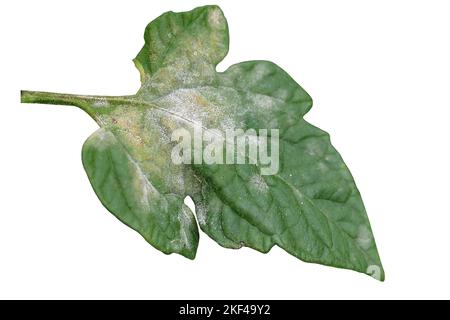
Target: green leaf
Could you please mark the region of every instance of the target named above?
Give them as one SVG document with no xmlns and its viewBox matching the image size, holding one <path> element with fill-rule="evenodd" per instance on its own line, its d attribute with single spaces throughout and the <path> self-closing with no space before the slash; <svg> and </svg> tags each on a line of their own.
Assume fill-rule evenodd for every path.
<svg viewBox="0 0 450 320">
<path fill-rule="evenodd" d="M 126 224 L 138 232 L 154 247 L 166 253 L 178 253 L 194 259 L 198 243 L 198 231 L 192 212 L 182 203 L 187 195 L 195 201 L 197 220 L 202 230 L 223 247 L 236 249 L 245 246 L 267 253 L 275 244 L 302 260 L 362 272 L 384 281 L 384 274 L 373 235 L 359 192 L 349 171 L 338 153 L 331 144 L 328 134 L 305 121 L 303 117 L 312 106 L 312 99 L 290 76 L 275 64 L 265 61 L 251 61 L 235 64 L 222 73 L 216 72 L 216 66 L 228 52 L 228 27 L 222 12 L 217 6 L 204 6 L 188 12 L 163 14 L 148 25 L 145 31 L 145 45 L 134 60 L 141 74 L 142 86 L 135 95 L 114 97 L 72 95 L 29 91 L 22 91 L 22 102 L 76 105 L 86 111 L 102 127 L 85 142 L 83 149 L 83 163 L 94 190 L 105 207 Z M 194 136 L 197 129 L 214 128 L 217 136 L 230 129 L 278 129 L 279 166 L 267 174 L 263 165 L 236 151 L 233 156 L 245 156 L 245 164 L 176 164 L 171 157 L 176 143 L 172 138 L 173 130 L 182 129 Z M 193 152 L 207 150 L 194 145 Z M 271 153 L 277 152 L 272 144 Z"/>
<path fill-rule="evenodd" d="M 124 223 L 137 231 L 150 243 L 158 249 L 166 253 L 176 252 L 193 259 L 195 257 L 198 241 L 198 230 L 195 223 L 195 219 L 189 208 L 184 204 L 182 195 L 174 193 L 164 192 L 153 185 L 144 171 L 145 163 L 137 161 L 121 143 L 112 132 L 102 128 L 95 132 L 84 144 L 82 154 L 83 164 L 94 189 L 105 207 Z M 155 170 L 165 170 L 161 166 Z M 150 172 L 153 168 L 145 171 Z"/>
</svg>

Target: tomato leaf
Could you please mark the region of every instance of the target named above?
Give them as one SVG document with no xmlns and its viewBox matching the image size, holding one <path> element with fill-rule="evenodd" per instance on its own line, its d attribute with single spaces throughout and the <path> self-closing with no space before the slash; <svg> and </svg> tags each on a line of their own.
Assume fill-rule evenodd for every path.
<svg viewBox="0 0 450 320">
<path fill-rule="evenodd" d="M 83 164 L 94 190 L 105 207 L 124 223 L 138 232 L 153 246 L 165 253 L 178 253 L 193 259 L 198 245 L 198 231 L 193 213 L 183 202 L 186 196 L 191 196 L 195 202 L 197 219 L 202 230 L 223 247 L 230 248 L 250 247 L 261 252 L 268 252 L 275 244 L 301 260 L 363 272 L 383 281 L 384 274 L 372 232 L 360 194 L 350 173 L 339 154 L 331 144 L 328 134 L 305 121 L 303 117 L 312 106 L 312 99 L 289 75 L 276 65 L 267 61 L 252 61 L 235 64 L 222 73 L 216 71 L 216 66 L 228 53 L 228 27 L 222 11 L 216 6 L 204 6 L 188 12 L 163 14 L 148 25 L 145 31 L 145 45 L 133 61 L 141 73 L 142 86 L 135 95 L 114 97 L 106 96 L 88 96 L 28 91 L 22 91 L 22 102 L 75 105 L 86 111 L 101 127 L 84 144 L 82 154 Z M 172 154 L 175 143 L 172 138 L 173 131 L 180 128 L 195 135 L 195 129 L 217 128 L 221 133 L 231 128 L 278 130 L 279 165 L 268 174 L 263 172 L 262 165 L 254 162 L 238 164 L 174 163 Z"/>
</svg>

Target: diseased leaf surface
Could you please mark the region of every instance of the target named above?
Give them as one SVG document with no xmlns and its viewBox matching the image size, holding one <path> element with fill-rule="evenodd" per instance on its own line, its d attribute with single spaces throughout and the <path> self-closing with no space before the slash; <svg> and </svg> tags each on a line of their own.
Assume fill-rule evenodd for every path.
<svg viewBox="0 0 450 320">
<path fill-rule="evenodd" d="M 84 144 L 82 154 L 83 163 L 89 178 L 98 196 L 104 205 L 123 222 L 140 233 L 151 244 L 163 252 L 168 253 L 175 252 L 194 259 L 198 242 L 198 232 L 193 215 L 189 208 L 184 204 L 182 195 L 171 193 L 164 193 L 164 189 L 157 189 L 147 177 L 143 170 L 143 166 L 134 159 L 112 132 L 102 128 L 95 132 Z"/>
<path fill-rule="evenodd" d="M 231 248 L 250 247 L 262 252 L 268 252 L 275 244 L 301 260 L 360 271 L 384 280 L 384 274 L 371 229 L 359 192 L 349 171 L 338 153 L 331 144 L 328 134 L 305 121 L 303 117 L 312 106 L 312 99 L 290 76 L 275 64 L 265 61 L 250 61 L 233 65 L 224 72 L 216 72 L 216 66 L 228 52 L 228 27 L 222 12 L 217 6 L 207 6 L 181 13 L 166 12 L 149 24 L 145 31 L 145 45 L 134 60 L 141 74 L 142 86 L 135 95 L 119 97 L 81 96 L 34 92 L 22 92 L 22 102 L 31 102 L 76 105 L 88 112 L 101 127 L 83 145 L 83 163 L 94 190 L 105 207 L 126 224 L 137 231 L 153 246 L 165 253 L 178 253 L 194 259 L 198 243 L 198 232 L 193 213 L 183 203 L 185 196 L 191 196 L 195 202 L 197 219 L 202 230 L 223 247 Z M 171 153 L 175 143 L 170 139 L 173 130 L 181 127 L 192 133 L 199 127 L 216 128 L 223 132 L 228 129 L 279 129 L 279 143 L 280 165 L 275 175 L 261 175 L 261 167 L 256 164 L 214 165 L 201 164 L 189 165 L 177 165 L 172 162 Z"/>
</svg>

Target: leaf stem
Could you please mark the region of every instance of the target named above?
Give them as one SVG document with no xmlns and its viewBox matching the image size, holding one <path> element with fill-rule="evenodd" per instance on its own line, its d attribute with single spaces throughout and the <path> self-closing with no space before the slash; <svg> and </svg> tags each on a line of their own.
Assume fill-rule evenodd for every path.
<svg viewBox="0 0 450 320">
<path fill-rule="evenodd" d="M 105 108 L 125 103 L 133 96 L 105 96 L 85 95 L 81 95 L 47 92 L 21 90 L 21 103 L 28 103 L 52 104 L 59 105 L 70 105 L 78 107 L 85 111 L 92 117 L 96 119 L 99 114 L 105 111 Z"/>
</svg>

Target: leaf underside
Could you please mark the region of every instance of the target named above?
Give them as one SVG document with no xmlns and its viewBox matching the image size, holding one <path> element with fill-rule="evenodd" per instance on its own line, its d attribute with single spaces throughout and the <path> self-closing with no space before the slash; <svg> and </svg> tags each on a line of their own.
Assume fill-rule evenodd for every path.
<svg viewBox="0 0 450 320">
<path fill-rule="evenodd" d="M 289 75 L 276 65 L 267 61 L 249 61 L 234 65 L 221 73 L 216 71 L 216 66 L 228 53 L 228 26 L 222 11 L 216 6 L 206 6 L 182 13 L 167 12 L 151 22 L 145 30 L 145 45 L 133 61 L 141 73 L 142 86 L 135 95 L 120 97 L 94 97 L 22 93 L 22 101 L 77 105 L 88 112 L 101 127 L 85 142 L 82 152 L 83 164 L 94 190 L 105 207 L 123 222 L 141 234 L 151 245 L 165 253 L 178 253 L 191 259 L 195 257 L 199 239 L 197 226 L 193 213 L 184 203 L 185 196 L 190 196 L 194 200 L 197 220 L 202 230 L 224 248 L 237 248 L 244 246 L 266 253 L 275 245 L 304 261 L 349 269 L 368 274 L 384 281 L 384 274 L 373 235 L 360 194 L 350 173 L 339 154 L 331 144 L 327 133 L 302 119 L 312 106 L 312 99 Z M 171 160 L 172 143 L 171 132 L 181 127 L 191 132 L 200 125 L 206 128 L 279 129 L 280 167 L 275 175 L 261 175 L 259 164 L 222 165 L 176 165 Z"/>
</svg>

